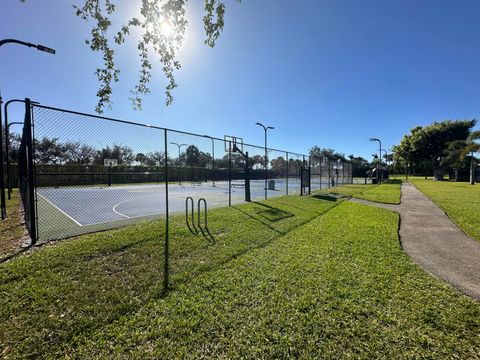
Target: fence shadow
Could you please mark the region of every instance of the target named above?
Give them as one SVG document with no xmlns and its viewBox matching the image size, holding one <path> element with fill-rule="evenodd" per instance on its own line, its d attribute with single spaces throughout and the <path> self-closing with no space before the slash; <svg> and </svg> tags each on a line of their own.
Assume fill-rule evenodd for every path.
<svg viewBox="0 0 480 360">
<path fill-rule="evenodd" d="M 339 199 L 333 196 L 323 195 L 313 195 L 312 198 L 320 200 L 328 201 L 333 202 L 337 202 L 338 200 Z"/>
<path fill-rule="evenodd" d="M 287 234 L 284 232 L 279 230 L 272 225 L 267 222 L 270 220 L 265 220 L 257 216 L 257 217 L 252 214 L 245 211 L 236 206 L 233 206 L 232 208 L 244 214 L 254 220 L 255 220 L 265 226 L 279 234 L 283 235 Z M 294 216 L 293 213 L 292 216 Z"/>
</svg>

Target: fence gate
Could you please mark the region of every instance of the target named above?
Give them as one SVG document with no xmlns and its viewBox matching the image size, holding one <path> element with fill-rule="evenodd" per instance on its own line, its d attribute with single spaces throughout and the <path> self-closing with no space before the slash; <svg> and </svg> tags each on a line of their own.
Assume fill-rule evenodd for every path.
<svg viewBox="0 0 480 360">
<path fill-rule="evenodd" d="M 300 175 L 301 181 L 301 196 L 305 195 L 306 194 L 311 194 L 311 169 L 309 166 L 307 167 L 302 166 Z"/>
<path fill-rule="evenodd" d="M 22 202 L 24 210 L 25 224 L 31 238 L 33 245 L 37 242 L 38 235 L 37 230 L 36 202 L 35 189 L 35 181 L 34 160 L 32 114 L 31 103 L 30 99 L 25 99 L 25 117 L 18 157 L 18 168 L 19 188 L 21 195 Z"/>
</svg>

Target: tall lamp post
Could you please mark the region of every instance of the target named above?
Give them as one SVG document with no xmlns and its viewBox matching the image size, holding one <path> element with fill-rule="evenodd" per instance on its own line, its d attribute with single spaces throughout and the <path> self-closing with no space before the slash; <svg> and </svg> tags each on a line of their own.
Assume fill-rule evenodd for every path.
<svg viewBox="0 0 480 360">
<path fill-rule="evenodd" d="M 266 126 L 259 122 L 257 122 L 256 125 L 261 126 L 264 130 L 265 150 L 264 161 L 265 161 L 264 165 L 265 175 L 265 201 L 267 198 L 267 192 L 268 186 L 267 188 L 268 168 L 268 162 L 267 143 L 267 132 L 269 129 L 273 131 L 274 127 L 268 126 Z"/>
<path fill-rule="evenodd" d="M 388 170 L 388 153 L 386 149 L 380 149 L 381 154 L 383 152 L 385 155 L 384 154 L 386 166 L 387 172 Z"/>
<path fill-rule="evenodd" d="M 12 188 L 12 183 L 11 179 L 12 175 L 10 158 L 9 143 L 10 131 L 10 127 L 13 125 L 23 125 L 23 122 L 12 122 L 7 125 L 5 130 L 7 137 L 6 135 L 5 144 L 5 154 L 6 158 L 7 174 L 7 186 L 8 200 L 12 199 L 11 198 Z"/>
<path fill-rule="evenodd" d="M 382 181 L 381 169 L 381 165 L 382 149 L 382 144 L 380 139 L 371 137 L 373 138 L 368 139 L 373 142 L 374 141 L 375 141 L 379 142 L 380 150 L 379 162 L 377 172 L 377 184 L 380 184 Z"/>
<path fill-rule="evenodd" d="M 0 127 L 0 211 L 2 220 L 6 219 L 6 210 L 5 187 L 5 174 L 4 163 L 3 140 L 3 132 Z M 55 50 L 39 44 L 34 44 L 14 39 L 4 39 L 0 41 L 0 47 L 4 45 L 9 43 L 14 44 L 35 48 L 40 51 L 45 52 L 52 54 L 55 54 Z M 0 125 L 2 122 L 2 103 L 3 103 L 1 95 L 0 96 Z"/>
<path fill-rule="evenodd" d="M 212 180 L 213 184 L 212 187 L 215 187 L 215 176 L 214 172 L 215 160 L 214 148 L 215 148 L 214 144 L 214 140 L 211 136 L 205 135 L 202 136 L 211 140 L 212 144 Z"/>
<path fill-rule="evenodd" d="M 23 122 L 17 122 L 9 123 L 8 116 L 8 107 L 13 103 L 23 103 L 26 101 L 24 100 L 17 99 L 13 99 L 6 102 L 4 106 L 4 114 L 5 118 L 4 122 L 5 134 L 5 154 L 6 162 L 7 170 L 6 168 L 7 182 L 7 188 L 8 200 L 10 200 L 12 191 L 11 174 L 10 154 L 9 150 L 10 132 L 10 126 L 17 124 L 23 124 Z M 36 102 L 32 102 L 32 104 L 39 104 Z"/>
<path fill-rule="evenodd" d="M 188 144 L 179 144 L 175 142 L 171 142 L 172 145 L 176 145 L 178 148 L 178 163 L 180 164 L 181 148 L 183 146 L 188 146 Z M 179 185 L 181 185 L 181 177 L 179 177 Z"/>
</svg>

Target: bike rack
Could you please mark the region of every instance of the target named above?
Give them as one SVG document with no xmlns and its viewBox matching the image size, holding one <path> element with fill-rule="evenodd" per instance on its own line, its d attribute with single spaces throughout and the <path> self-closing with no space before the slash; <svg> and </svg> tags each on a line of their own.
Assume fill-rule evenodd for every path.
<svg viewBox="0 0 480 360">
<path fill-rule="evenodd" d="M 215 239 L 214 238 L 211 234 L 208 228 L 208 209 L 206 200 L 204 198 L 200 198 L 198 201 L 197 206 L 197 225 L 205 239 L 211 243 L 215 243 Z M 204 225 L 202 229 L 201 218 L 201 206 L 202 202 L 204 206 Z"/>
<path fill-rule="evenodd" d="M 208 227 L 207 210 L 207 203 L 205 199 L 204 198 L 200 198 L 198 201 L 197 208 L 197 216 L 198 214 L 197 222 L 198 220 L 197 224 L 200 230 L 203 232 L 202 226 L 201 223 L 201 203 L 205 204 L 204 205 L 204 217 L 205 229 L 209 228 Z"/>
<path fill-rule="evenodd" d="M 187 226 L 192 234 L 198 234 L 198 230 L 195 226 L 194 205 L 194 201 L 192 197 L 187 197 L 185 201 L 185 217 Z M 192 226 L 190 226 L 189 217 L 189 200 L 191 204 L 191 222 Z"/>
<path fill-rule="evenodd" d="M 199 229 L 204 238 L 209 242 L 214 243 L 215 241 L 208 228 L 208 210 L 207 201 L 203 198 L 198 199 L 197 208 L 198 213 L 197 216 L 197 225 L 195 225 L 195 216 L 194 212 L 195 210 L 194 205 L 194 201 L 192 197 L 187 197 L 185 201 L 185 216 L 186 224 L 191 233 L 195 235 L 199 234 L 198 228 Z M 202 205 L 203 204 L 204 215 L 203 225 L 202 227 L 201 213 Z M 189 211 L 189 205 L 191 210 Z"/>
</svg>

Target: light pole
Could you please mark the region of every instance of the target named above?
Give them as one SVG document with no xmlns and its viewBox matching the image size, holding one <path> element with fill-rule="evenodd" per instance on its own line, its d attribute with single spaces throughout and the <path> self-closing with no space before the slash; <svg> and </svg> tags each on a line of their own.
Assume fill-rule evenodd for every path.
<svg viewBox="0 0 480 360">
<path fill-rule="evenodd" d="M 14 122 L 10 124 L 8 120 L 8 108 L 10 104 L 15 103 L 24 103 L 24 100 L 17 99 L 13 99 L 6 102 L 4 106 L 4 114 L 5 118 L 4 122 L 5 132 L 5 153 L 7 172 L 7 186 L 8 200 L 10 200 L 12 191 L 11 177 L 10 154 L 9 150 L 10 126 L 16 124 L 23 124 L 23 122 Z M 32 104 L 39 104 L 36 102 L 32 102 Z"/>
<path fill-rule="evenodd" d="M 215 160 L 214 148 L 215 148 L 214 144 L 214 140 L 211 136 L 205 135 L 202 136 L 211 140 L 212 144 L 212 180 L 213 184 L 212 187 L 215 187 L 215 176 L 214 172 Z"/>
<path fill-rule="evenodd" d="M 172 145 L 176 145 L 178 148 L 178 164 L 180 164 L 181 148 L 183 146 L 188 146 L 188 144 L 179 144 L 175 142 L 171 142 Z M 181 185 L 181 177 L 179 177 L 179 185 Z"/>
<path fill-rule="evenodd" d="M 264 158 L 265 164 L 264 162 L 265 178 L 265 201 L 267 198 L 267 190 L 268 166 L 268 162 L 267 143 L 267 132 L 269 129 L 273 131 L 274 127 L 268 126 L 266 126 L 259 122 L 257 122 L 256 125 L 260 126 L 264 129 L 265 149 L 265 154 Z"/>
<path fill-rule="evenodd" d="M 0 125 L 0 210 L 2 220 L 6 219 L 6 210 L 5 187 L 5 174 L 4 163 L 3 140 L 3 132 Z M 4 39 L 0 41 L 0 46 L 10 43 L 29 47 L 33 47 L 40 51 L 45 52 L 52 54 L 55 54 L 55 50 L 39 44 L 36 45 L 31 43 L 26 42 L 14 39 Z M 2 103 L 3 103 L 1 95 L 0 96 L 0 124 L 2 123 Z"/>
<path fill-rule="evenodd" d="M 388 153 L 386 149 L 380 149 L 381 154 L 382 152 L 386 155 L 383 156 L 385 157 L 386 169 L 388 172 Z"/>
<path fill-rule="evenodd" d="M 379 184 L 381 183 L 383 179 L 382 180 L 382 175 L 380 174 L 381 168 L 382 147 L 382 144 L 380 139 L 371 137 L 373 138 L 368 139 L 373 142 L 373 141 L 377 141 L 379 142 L 380 150 L 379 162 L 378 166 L 377 175 L 377 184 Z"/>
<path fill-rule="evenodd" d="M 10 43 L 21 45 L 32 48 L 35 48 L 40 51 L 52 54 L 52 55 L 56 53 L 56 50 L 50 48 L 43 45 L 30 43 L 15 39 L 2 39 L 4 40 L 0 40 L 0 46 Z"/>
<path fill-rule="evenodd" d="M 6 134 L 5 145 L 6 164 L 7 168 L 7 186 L 8 200 L 12 199 L 11 198 L 12 188 L 11 176 L 12 176 L 11 172 L 10 153 L 9 148 L 10 126 L 15 125 L 23 125 L 23 122 L 12 122 L 7 125 L 5 129 Z M 18 164 L 18 159 L 17 162 Z"/>
</svg>

